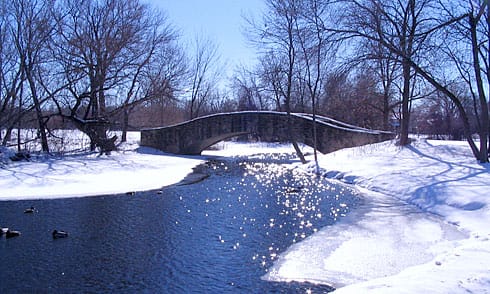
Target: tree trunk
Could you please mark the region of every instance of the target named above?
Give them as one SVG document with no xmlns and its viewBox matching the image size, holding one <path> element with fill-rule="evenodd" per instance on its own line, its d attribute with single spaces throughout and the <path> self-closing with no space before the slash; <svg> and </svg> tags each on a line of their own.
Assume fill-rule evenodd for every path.
<svg viewBox="0 0 490 294">
<path fill-rule="evenodd" d="M 297 142 L 293 136 L 293 127 L 291 119 L 291 114 L 289 106 L 289 104 L 286 104 L 287 112 L 287 123 L 289 138 L 289 140 L 292 144 L 298 156 L 302 163 L 302 164 L 306 164 L 307 162 L 304 156 L 304 155 L 298 145 Z"/>
<path fill-rule="evenodd" d="M 42 113 L 41 103 L 39 99 L 36 87 L 35 82 L 32 76 L 32 69 L 27 69 L 26 67 L 24 68 L 26 75 L 27 79 L 30 87 L 31 93 L 35 108 L 36 112 L 36 116 L 38 124 L 39 132 L 41 140 L 42 151 L 49 153 L 49 148 L 46 131 L 46 125 Z"/>
<path fill-rule="evenodd" d="M 21 132 L 20 125 L 17 129 L 17 152 L 21 152 L 22 151 L 21 144 Z"/>
<path fill-rule="evenodd" d="M 129 121 L 129 115 L 128 111 L 125 106 L 125 108 L 123 112 L 123 123 L 122 127 L 121 142 L 126 142 L 127 140 L 127 133 Z"/>
<path fill-rule="evenodd" d="M 294 148 L 296 152 L 296 153 L 300 159 L 300 160 L 303 164 L 307 163 L 306 159 L 305 159 L 304 155 L 299 147 L 298 143 L 294 140 L 291 140 Z"/>
<path fill-rule="evenodd" d="M 479 161 L 482 163 L 486 163 L 489 162 L 488 155 L 488 149 L 487 142 L 489 134 L 489 120 L 488 105 L 486 99 L 485 90 L 484 90 L 479 57 L 479 46 L 477 36 L 477 20 L 470 13 L 469 19 L 471 34 L 472 49 L 473 59 L 473 65 L 477 87 L 481 110 L 480 125 L 479 135 L 480 143 Z"/>
<path fill-rule="evenodd" d="M 294 148 L 297 155 L 302 163 L 302 164 L 306 164 L 307 162 L 304 156 L 304 155 L 298 145 L 297 142 L 293 136 L 293 127 L 291 119 L 291 114 L 289 104 L 286 104 L 287 114 L 287 123 L 289 138 L 289 140 L 292 144 Z"/>
<path fill-rule="evenodd" d="M 315 168 L 315 172 L 318 176 L 320 173 L 320 169 L 318 161 L 317 141 L 318 137 L 317 134 L 316 115 L 316 102 L 315 95 L 312 95 L 312 113 L 313 133 L 313 138 L 314 154 Z"/>
<path fill-rule="evenodd" d="M 386 131 L 390 130 L 390 113 L 389 98 L 389 94 L 385 93 L 382 95 L 384 96 L 383 101 L 383 129 Z"/>
<path fill-rule="evenodd" d="M 96 121 L 83 121 L 73 117 L 69 117 L 74 123 L 77 128 L 84 133 L 90 138 L 91 143 L 91 151 L 94 151 L 97 146 L 101 154 L 110 154 L 111 151 L 117 150 L 115 143 L 117 136 L 114 136 L 110 138 L 107 137 L 108 123 Z"/>
<path fill-rule="evenodd" d="M 12 133 L 12 131 L 14 127 L 13 126 L 9 126 L 6 130 L 5 136 L 3 138 L 2 142 L 2 146 L 7 146 L 8 141 L 12 140 L 11 139 Z"/>
<path fill-rule="evenodd" d="M 404 61 L 403 64 L 403 84 L 402 101 L 401 124 L 399 144 L 401 146 L 405 146 L 410 143 L 409 138 L 410 108 L 409 110 L 410 98 L 410 78 L 411 74 L 410 65 Z"/>
<path fill-rule="evenodd" d="M 293 146 L 296 152 L 296 153 L 303 164 L 306 164 L 307 162 L 304 155 L 298 145 L 297 142 L 293 136 L 293 128 L 291 118 L 291 114 L 289 110 L 289 106 L 286 106 L 288 110 L 287 113 L 288 118 L 287 123 L 288 121 L 288 127 L 289 139 Z"/>
<path fill-rule="evenodd" d="M 427 81 L 434 86 L 437 90 L 441 92 L 451 99 L 451 100 L 456 106 L 460 115 L 463 125 L 464 135 L 470 147 L 475 158 L 479 160 L 480 158 L 480 153 L 472 137 L 471 128 L 467 114 L 460 100 L 456 96 L 455 94 L 450 91 L 415 63 L 409 60 L 411 67 Z"/>
</svg>

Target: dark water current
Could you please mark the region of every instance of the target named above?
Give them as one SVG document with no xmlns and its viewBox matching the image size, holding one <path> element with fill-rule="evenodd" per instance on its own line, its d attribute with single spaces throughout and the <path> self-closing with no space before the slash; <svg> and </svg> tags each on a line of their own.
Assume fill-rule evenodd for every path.
<svg viewBox="0 0 490 294">
<path fill-rule="evenodd" d="M 0 202 L 0 226 L 21 231 L 21 236 L 8 239 L 0 237 L 0 293 L 71 293 L 75 292 L 160 293 L 304 293 L 310 290 L 314 293 L 324 293 L 333 290 L 329 287 L 304 283 L 275 283 L 261 279 L 281 252 L 325 226 L 332 224 L 360 201 L 354 192 L 345 187 L 297 170 L 286 169 L 282 164 L 294 160 L 292 156 L 280 155 L 269 155 L 223 161 L 212 160 L 200 169 L 211 175 L 204 181 L 190 185 L 169 187 L 159 191 L 138 192 L 133 195 L 118 195 L 50 200 Z M 67 230 L 69 238 L 54 240 L 51 235 L 53 229 Z M 24 215 L 24 209 L 34 205 L 38 212 Z"/>
</svg>

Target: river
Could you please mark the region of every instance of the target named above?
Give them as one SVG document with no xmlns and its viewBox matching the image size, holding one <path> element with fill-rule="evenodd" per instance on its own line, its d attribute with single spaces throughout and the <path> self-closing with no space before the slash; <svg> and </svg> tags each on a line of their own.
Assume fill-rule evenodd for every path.
<svg viewBox="0 0 490 294">
<path fill-rule="evenodd" d="M 330 287 L 303 283 L 281 283 L 262 280 L 279 254 L 293 244 L 301 241 L 323 227 L 330 225 L 362 202 L 356 191 L 323 178 L 317 178 L 299 169 L 290 169 L 284 165 L 296 160 L 293 155 L 277 154 L 225 160 L 212 160 L 198 169 L 209 176 L 205 180 L 189 185 L 175 185 L 164 189 L 118 195 L 48 200 L 10 201 L 0 202 L 0 226 L 21 231 L 21 236 L 8 239 L 3 236 L 0 240 L 0 293 L 36 292 L 107 292 L 130 293 L 138 292 L 159 293 L 303 293 L 310 289 L 315 293 L 325 293 L 331 291 Z M 62 239 L 52 239 L 51 232 L 55 229 L 68 231 L 69 237 Z M 35 206 L 36 213 L 24 214 L 24 209 Z"/>
</svg>

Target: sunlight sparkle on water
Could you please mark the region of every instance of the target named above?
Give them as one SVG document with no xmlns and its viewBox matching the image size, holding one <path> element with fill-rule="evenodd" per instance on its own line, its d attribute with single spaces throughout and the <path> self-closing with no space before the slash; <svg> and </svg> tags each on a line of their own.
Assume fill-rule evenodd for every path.
<svg viewBox="0 0 490 294">
<path fill-rule="evenodd" d="M 231 223 L 235 223 L 239 219 L 240 224 L 238 239 L 230 240 L 232 249 L 237 250 L 252 240 L 247 237 L 247 230 L 262 230 L 266 239 L 275 240 L 279 238 L 285 238 L 294 242 L 303 240 L 340 216 L 345 215 L 350 205 L 344 199 L 344 189 L 337 189 L 326 180 L 320 177 L 315 177 L 303 170 L 298 168 L 293 169 L 285 167 L 284 163 L 296 157 L 292 155 L 279 155 L 269 154 L 237 159 L 238 169 L 228 168 L 227 164 L 217 163 L 213 168 L 218 176 L 223 176 L 223 185 L 214 189 L 225 191 L 229 195 L 222 201 L 229 201 L 226 206 L 228 211 L 220 209 L 219 213 L 226 215 L 236 210 L 240 207 L 246 207 L 245 215 L 240 214 L 228 215 Z M 285 248 L 280 248 L 271 242 L 268 246 L 264 245 L 264 251 L 255 253 L 251 258 L 266 269 L 272 265 L 272 263 Z M 207 205 L 214 205 L 213 202 L 221 200 L 208 196 L 204 200 Z M 226 175 L 231 172 L 240 178 L 236 181 L 230 181 Z M 219 242 L 224 243 L 224 237 L 219 236 Z M 261 215 L 269 215 L 265 220 Z M 269 201 L 272 196 L 273 202 Z"/>
</svg>

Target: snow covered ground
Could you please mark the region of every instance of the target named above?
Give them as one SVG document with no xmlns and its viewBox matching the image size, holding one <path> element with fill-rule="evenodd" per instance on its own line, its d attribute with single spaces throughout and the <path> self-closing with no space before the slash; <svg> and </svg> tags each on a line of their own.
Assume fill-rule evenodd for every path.
<svg viewBox="0 0 490 294">
<path fill-rule="evenodd" d="M 351 213 L 334 226 L 325 228 L 304 241 L 294 245 L 282 255 L 267 278 L 274 280 L 302 280 L 331 283 L 338 288 L 337 293 L 490 293 L 490 193 L 490 165 L 477 163 L 472 157 L 468 146 L 463 142 L 435 141 L 420 139 L 407 148 L 401 148 L 389 142 L 341 150 L 321 157 L 320 165 L 325 171 L 324 175 L 357 186 L 365 195 L 367 205 Z"/>
<path fill-rule="evenodd" d="M 436 141 L 418 139 L 410 147 L 401 148 L 389 142 L 347 149 L 320 156 L 320 164 L 325 176 L 356 186 L 364 193 L 366 205 L 354 211 L 334 226 L 325 228 L 291 247 L 283 253 L 265 278 L 273 280 L 301 280 L 332 284 L 337 287 L 336 293 L 490 293 L 490 165 L 476 163 L 466 142 Z M 29 162 L 11 162 L 0 166 L 0 200 L 10 200 L 85 196 L 155 189 L 178 182 L 207 156 L 228 156 L 252 154 L 262 152 L 293 152 L 292 146 L 282 145 L 225 143 L 222 150 L 206 151 L 203 157 L 183 157 L 173 156 L 130 144 L 109 156 L 98 156 L 93 154 L 66 156 L 59 158 L 36 158 Z M 312 164 L 305 166 L 293 165 L 292 168 L 314 169 Z M 132 136 L 132 142 L 139 140 Z"/>
<path fill-rule="evenodd" d="M 139 147 L 136 142 L 139 141 L 139 133 L 130 133 L 129 143 L 121 147 L 121 151 L 113 153 L 109 156 L 104 155 L 100 156 L 96 153 L 88 153 L 84 155 L 67 155 L 60 157 L 54 157 L 34 158 L 30 161 L 11 162 L 3 166 L 0 159 L 0 200 L 46 199 L 55 198 L 90 196 L 156 189 L 179 182 L 197 165 L 205 161 L 201 157 L 170 156 L 150 148 Z"/>
</svg>

